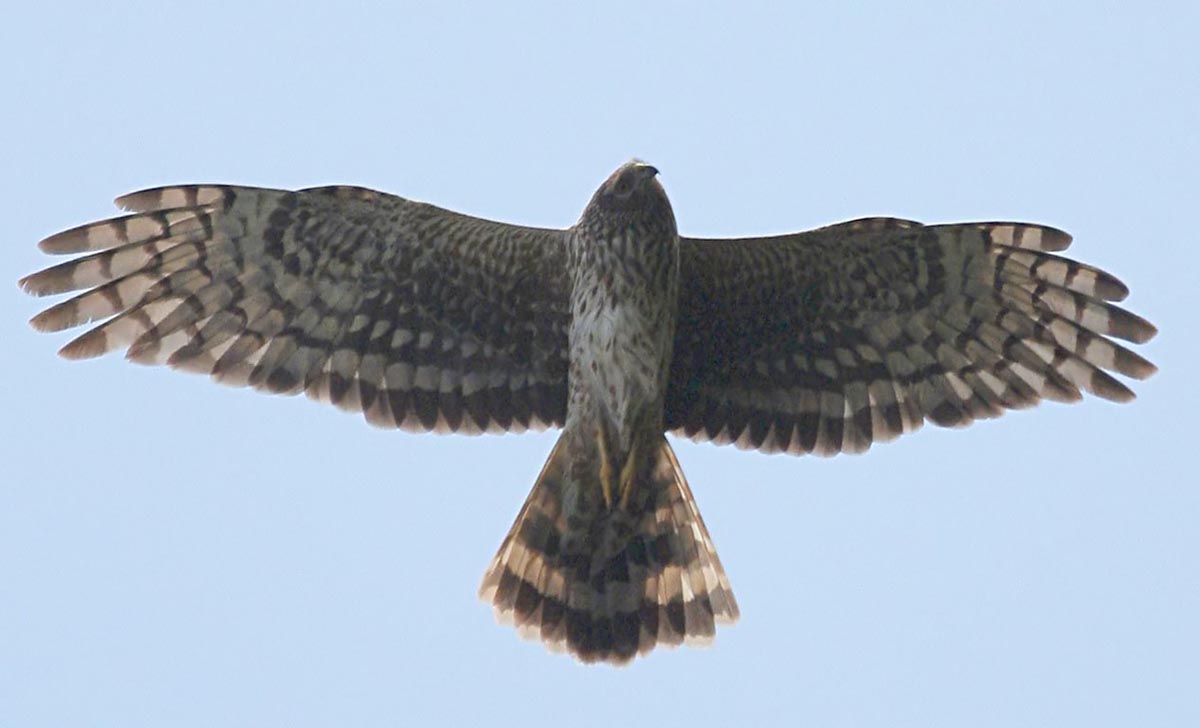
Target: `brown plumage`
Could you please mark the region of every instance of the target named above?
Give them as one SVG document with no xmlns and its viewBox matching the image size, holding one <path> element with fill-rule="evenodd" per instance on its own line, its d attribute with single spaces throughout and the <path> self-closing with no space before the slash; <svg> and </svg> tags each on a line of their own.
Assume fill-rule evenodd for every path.
<svg viewBox="0 0 1200 728">
<path fill-rule="evenodd" d="M 1127 287 L 1106 272 L 1057 256 L 1071 238 L 1054 228 L 1018 223 L 932 225 L 887 218 L 865 219 L 791 235 L 741 240 L 680 238 L 669 203 L 652 167 L 634 161 L 617 170 L 598 190 L 577 225 L 567 230 L 534 229 L 477 219 L 371 190 L 341 186 L 290 191 L 224 186 L 173 187 L 142 191 L 117 200 L 134 214 L 61 232 L 40 244 L 48 254 L 86 254 L 25 278 L 20 285 L 35 296 L 84 290 L 34 317 L 33 326 L 50 332 L 104 320 L 62 348 L 63 356 L 80 359 L 123 348 L 130 359 L 208 373 L 219 381 L 287 394 L 302 393 L 364 414 L 373 425 L 419 431 L 479 433 L 562 427 L 564 431 L 482 583 L 481 594 L 504 620 L 587 661 L 624 662 L 659 645 L 704 640 L 739 614 L 728 581 L 664 432 L 769 452 L 857 453 L 930 422 L 955 427 L 1048 399 L 1073 402 L 1083 390 L 1116 402 L 1134 396 L 1110 371 L 1141 380 L 1156 369 L 1113 339 L 1144 343 L 1156 333 L 1152 324 L 1112 304 L 1128 295 Z"/>
</svg>

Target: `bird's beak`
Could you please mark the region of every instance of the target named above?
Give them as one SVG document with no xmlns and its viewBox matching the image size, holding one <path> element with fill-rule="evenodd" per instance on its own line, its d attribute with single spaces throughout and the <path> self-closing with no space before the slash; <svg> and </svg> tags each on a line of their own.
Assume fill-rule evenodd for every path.
<svg viewBox="0 0 1200 728">
<path fill-rule="evenodd" d="M 653 178 L 659 174 L 659 170 L 655 167 L 645 163 L 639 165 L 639 169 L 643 174 L 645 179 Z"/>
</svg>

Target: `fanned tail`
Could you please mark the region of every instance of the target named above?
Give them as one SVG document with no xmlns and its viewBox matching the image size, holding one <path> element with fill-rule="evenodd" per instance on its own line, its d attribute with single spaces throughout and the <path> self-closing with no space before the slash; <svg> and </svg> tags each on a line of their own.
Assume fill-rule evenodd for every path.
<svg viewBox="0 0 1200 728">
<path fill-rule="evenodd" d="M 674 453 L 663 436 L 650 444 L 628 497 L 603 499 L 600 468 L 584 466 L 568 457 L 570 432 L 564 432 L 548 459 L 518 517 L 483 579 L 479 597 L 492 604 L 500 621 L 514 624 L 524 636 L 540 638 L 552 649 L 565 649 L 582 661 L 623 664 L 659 645 L 706 643 L 714 637 L 716 623 L 733 623 L 739 612 L 727 578 Z"/>
</svg>

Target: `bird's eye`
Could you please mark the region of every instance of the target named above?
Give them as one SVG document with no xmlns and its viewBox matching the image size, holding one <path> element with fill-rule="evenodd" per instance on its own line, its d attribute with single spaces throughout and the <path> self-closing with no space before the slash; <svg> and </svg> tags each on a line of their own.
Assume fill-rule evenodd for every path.
<svg viewBox="0 0 1200 728">
<path fill-rule="evenodd" d="M 628 197 L 632 194 L 634 186 L 632 175 L 627 174 L 623 174 L 616 179 L 613 186 L 613 193 L 619 197 Z"/>
</svg>

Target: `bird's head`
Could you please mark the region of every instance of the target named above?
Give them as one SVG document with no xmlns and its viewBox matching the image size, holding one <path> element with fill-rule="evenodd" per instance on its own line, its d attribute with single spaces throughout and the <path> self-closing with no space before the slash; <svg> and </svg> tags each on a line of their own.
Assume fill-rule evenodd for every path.
<svg viewBox="0 0 1200 728">
<path fill-rule="evenodd" d="M 664 189 L 657 179 L 658 171 L 654 166 L 635 159 L 619 167 L 599 188 L 593 196 L 581 219 L 582 224 L 604 223 L 610 227 L 614 225 L 621 227 L 633 226 L 645 229 L 668 227 L 674 233 L 674 219 L 670 204 Z"/>
<path fill-rule="evenodd" d="M 610 198 L 614 201 L 630 200 L 640 193 L 644 194 L 647 186 L 658 187 L 661 191 L 661 185 L 657 183 L 656 178 L 659 172 L 657 168 L 640 160 L 634 159 L 615 170 L 601 187 L 597 194 L 602 194 Z"/>
</svg>

